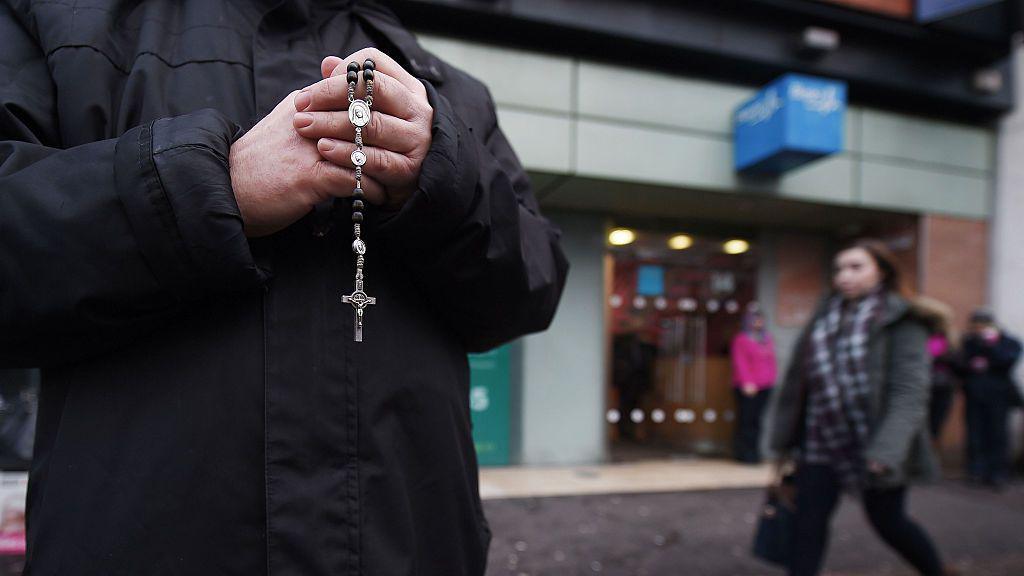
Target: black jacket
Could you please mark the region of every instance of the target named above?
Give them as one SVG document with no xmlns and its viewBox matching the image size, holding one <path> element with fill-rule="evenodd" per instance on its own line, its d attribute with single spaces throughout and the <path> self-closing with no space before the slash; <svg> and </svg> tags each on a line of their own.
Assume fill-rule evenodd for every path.
<svg viewBox="0 0 1024 576">
<path fill-rule="evenodd" d="M 964 338 L 962 345 L 961 359 L 958 369 L 964 380 L 965 392 L 970 399 L 998 403 L 1014 403 L 1017 399 L 1013 371 L 1022 353 L 1022 346 L 1019 340 L 1002 332 L 996 342 L 990 344 L 985 342 L 978 336 L 969 335 Z M 988 363 L 988 368 L 978 373 L 971 365 L 971 359 L 982 356 Z"/>
<path fill-rule="evenodd" d="M 467 352 L 484 350 L 550 324 L 568 269 L 555 230 L 540 214 L 526 175 L 497 125 L 493 103 L 484 85 L 426 53 L 389 12 L 366 1 L 55 1 L 0 1 L 0 366 L 43 366 L 37 442 L 28 495 L 28 575 L 482 575 L 490 536 L 480 506 L 469 414 Z M 312 216 L 267 239 L 247 241 L 232 191 L 226 159 L 232 142 L 291 91 L 319 80 L 319 62 L 325 54 L 347 55 L 369 41 L 391 54 L 426 85 L 435 113 L 432 148 L 424 163 L 419 189 L 398 214 L 367 212 L 367 290 L 379 303 L 368 311 L 363 344 L 353 343 L 353 311 L 339 297 L 351 291 L 354 271 L 346 202 L 331 233 L 316 238 Z"/>
</svg>

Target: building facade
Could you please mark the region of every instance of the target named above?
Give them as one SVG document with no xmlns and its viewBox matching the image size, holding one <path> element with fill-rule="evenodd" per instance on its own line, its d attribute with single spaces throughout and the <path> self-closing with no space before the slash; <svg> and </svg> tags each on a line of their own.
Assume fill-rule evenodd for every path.
<svg viewBox="0 0 1024 576">
<path fill-rule="evenodd" d="M 865 235 L 883 238 L 904 262 L 910 288 L 951 304 L 962 327 L 972 307 L 993 303 L 1013 327 L 1024 329 L 1024 310 L 1013 297 L 1021 279 L 1018 227 L 1003 217 L 1020 209 L 1019 117 L 1010 115 L 1016 97 L 1011 38 L 1020 18 L 1010 2 L 815 2 L 811 1 L 683 2 L 392 1 L 428 49 L 489 85 L 504 129 L 528 171 L 546 214 L 560 226 L 572 269 L 562 304 L 551 329 L 474 360 L 474 409 L 479 417 L 481 462 L 536 464 L 592 463 L 618 457 L 624 434 L 646 450 L 725 454 L 733 418 L 727 345 L 745 310 L 756 305 L 766 316 L 782 366 L 788 361 L 796 336 L 827 287 L 830 254 L 842 240 Z M 775 175 L 735 170 L 737 110 L 765 85 L 790 72 L 841 82 L 847 89 L 840 151 Z M 613 383 L 618 364 L 617 337 L 635 334 L 653 351 L 650 384 L 630 393 Z M 956 462 L 962 445 L 962 424 L 956 409 L 942 441 L 948 461 Z"/>
</svg>

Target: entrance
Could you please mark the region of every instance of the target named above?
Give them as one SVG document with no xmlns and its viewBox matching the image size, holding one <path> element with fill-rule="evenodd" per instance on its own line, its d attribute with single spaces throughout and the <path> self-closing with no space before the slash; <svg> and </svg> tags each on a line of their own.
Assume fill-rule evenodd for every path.
<svg viewBox="0 0 1024 576">
<path fill-rule="evenodd" d="M 611 361 L 607 417 L 612 459 L 621 460 L 663 456 L 667 453 L 698 455 L 723 455 L 729 452 L 735 416 L 729 353 L 731 339 L 739 331 L 744 311 L 756 307 L 758 248 L 749 239 L 710 235 L 689 235 L 621 228 L 613 230 L 609 236 L 612 283 L 608 296 Z"/>
</svg>

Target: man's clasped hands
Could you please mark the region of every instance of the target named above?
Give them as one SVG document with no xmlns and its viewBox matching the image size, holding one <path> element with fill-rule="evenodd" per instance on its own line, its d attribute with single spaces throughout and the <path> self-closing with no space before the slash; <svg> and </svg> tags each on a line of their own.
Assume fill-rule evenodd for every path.
<svg viewBox="0 0 1024 576">
<path fill-rule="evenodd" d="M 367 201 L 386 210 L 398 210 L 416 189 L 423 161 L 430 147 L 433 114 L 424 85 L 388 56 L 374 48 L 365 48 L 344 59 L 329 55 L 320 63 L 323 80 L 289 94 L 266 116 L 231 146 L 229 162 L 233 189 L 248 237 L 266 236 L 282 229 L 306 215 L 320 202 L 334 198 L 351 196 L 355 185 L 355 168 L 350 157 L 355 147 L 355 129 L 348 117 L 347 63 L 372 59 L 375 64 L 372 120 L 362 130 L 366 163 L 363 167 L 362 185 Z M 355 97 L 365 96 L 365 84 L 361 79 Z"/>
</svg>

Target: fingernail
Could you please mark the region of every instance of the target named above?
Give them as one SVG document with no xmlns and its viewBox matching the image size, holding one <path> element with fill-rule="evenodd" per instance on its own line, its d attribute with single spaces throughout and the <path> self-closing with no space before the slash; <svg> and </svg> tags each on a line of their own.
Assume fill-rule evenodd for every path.
<svg viewBox="0 0 1024 576">
<path fill-rule="evenodd" d="M 311 103 L 311 95 L 308 91 L 308 89 L 303 89 L 295 98 L 295 106 L 298 111 L 302 111 L 307 109 Z"/>
<path fill-rule="evenodd" d="M 337 143 L 335 140 L 328 138 L 321 138 L 318 143 L 318 147 L 323 151 L 328 152 L 332 150 L 336 147 Z"/>
<path fill-rule="evenodd" d="M 300 112 L 294 115 L 293 125 L 299 129 L 304 128 L 309 126 L 313 123 L 314 119 L 313 115 L 308 113 Z"/>
</svg>

